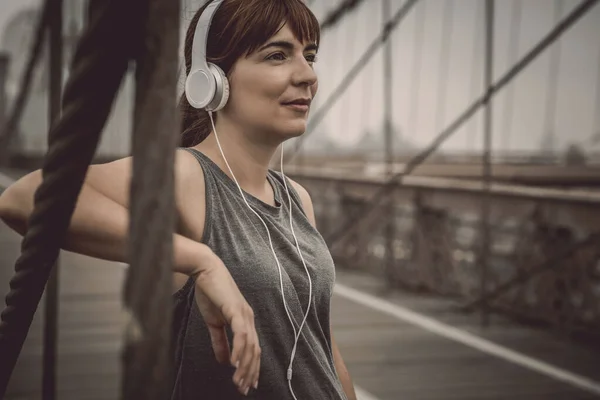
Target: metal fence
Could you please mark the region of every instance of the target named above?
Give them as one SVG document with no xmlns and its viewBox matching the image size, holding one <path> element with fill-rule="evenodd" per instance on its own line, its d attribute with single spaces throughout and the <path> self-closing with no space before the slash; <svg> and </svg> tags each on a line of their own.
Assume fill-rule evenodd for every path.
<svg viewBox="0 0 600 400">
<path fill-rule="evenodd" d="M 481 182 L 406 176 L 393 190 L 388 202 L 357 228 L 330 246 L 339 267 L 381 275 L 392 286 L 427 293 L 451 297 L 468 306 L 485 305 L 517 317 L 551 326 L 568 335 L 600 335 L 600 242 L 597 237 L 600 226 L 600 192 L 546 189 L 495 184 L 491 188 L 489 231 L 490 239 L 489 252 L 483 251 L 481 209 L 484 193 Z M 383 178 L 361 178 L 296 170 L 287 172 L 312 193 L 318 227 L 326 238 L 346 221 L 354 219 L 384 182 Z M 482 258 L 487 255 L 488 270 L 482 286 Z"/>
</svg>

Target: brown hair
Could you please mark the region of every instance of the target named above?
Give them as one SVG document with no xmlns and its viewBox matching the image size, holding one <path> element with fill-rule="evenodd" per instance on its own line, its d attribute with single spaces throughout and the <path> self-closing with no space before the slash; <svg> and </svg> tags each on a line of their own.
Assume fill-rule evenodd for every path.
<svg viewBox="0 0 600 400">
<path fill-rule="evenodd" d="M 218 66 L 229 76 L 233 65 L 240 57 L 249 55 L 276 33 L 287 22 L 296 38 L 300 41 L 307 41 L 320 42 L 320 30 L 318 20 L 302 0 L 225 0 L 219 7 L 213 18 L 208 36 L 207 51 L 207 60 Z M 182 124 L 181 146 L 192 147 L 203 141 L 210 133 L 212 128 L 208 114 L 205 110 L 196 109 L 191 106 L 183 92 L 179 104 Z M 191 21 L 185 38 L 184 51 L 186 70 L 186 75 L 190 73 L 191 63 L 191 55 L 195 30 L 200 16 L 210 1 L 206 2 L 196 13 Z"/>
</svg>

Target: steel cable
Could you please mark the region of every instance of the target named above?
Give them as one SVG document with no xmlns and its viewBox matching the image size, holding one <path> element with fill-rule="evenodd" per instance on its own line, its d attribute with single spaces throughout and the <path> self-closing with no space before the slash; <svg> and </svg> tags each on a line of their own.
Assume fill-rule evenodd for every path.
<svg viewBox="0 0 600 400">
<path fill-rule="evenodd" d="M 448 138 L 460 128 L 477 110 L 488 102 L 492 96 L 514 79 L 518 74 L 534 60 L 549 46 L 555 41 L 569 28 L 582 17 L 596 4 L 599 0 L 584 0 L 547 35 L 536 45 L 517 63 L 495 83 L 444 130 L 440 133 L 428 147 L 407 162 L 403 171 L 392 176 L 385 182 L 365 204 L 355 218 L 350 220 L 326 238 L 328 244 L 332 246 L 344 237 L 352 233 L 367 217 L 371 215 L 400 181 L 404 176 L 408 175 L 418 166 Z M 319 113 L 321 120 L 325 113 Z"/>
<path fill-rule="evenodd" d="M 45 41 L 47 29 L 51 12 L 51 1 L 44 1 L 43 7 L 39 17 L 35 31 L 35 36 L 24 72 L 21 78 L 20 89 L 17 95 L 12 109 L 0 134 L 0 162 L 5 162 L 9 149 L 11 143 L 16 133 L 26 105 L 32 83 L 35 70 L 39 62 L 42 51 L 42 47 Z"/>
<path fill-rule="evenodd" d="M 343 0 L 336 9 L 329 13 L 320 24 L 321 31 L 324 31 L 332 27 L 340 21 L 341 21 L 343 17 L 364 2 L 364 0 Z"/>
<path fill-rule="evenodd" d="M 305 133 L 294 143 L 294 147 L 284 155 L 285 159 L 291 160 L 298 151 L 306 139 L 320 123 L 335 104 L 339 98 L 346 90 L 366 65 L 368 65 L 368 60 L 372 57 L 382 44 L 386 42 L 391 33 L 406 16 L 418 0 L 407 0 L 403 5 L 385 25 L 383 30 L 371 44 L 363 55 L 359 59 L 348 73 L 334 90 L 332 94 L 328 97 L 323 106 L 320 107 L 309 122 Z"/>
</svg>

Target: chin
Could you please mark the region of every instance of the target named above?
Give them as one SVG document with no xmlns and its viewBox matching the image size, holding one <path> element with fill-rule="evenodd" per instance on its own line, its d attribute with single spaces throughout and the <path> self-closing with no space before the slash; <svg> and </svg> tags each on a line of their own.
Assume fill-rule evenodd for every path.
<svg viewBox="0 0 600 400">
<path fill-rule="evenodd" d="M 302 135 L 306 132 L 307 126 L 307 121 L 304 119 L 298 119 L 300 120 L 286 122 L 286 124 L 282 126 L 280 132 L 287 138 L 294 138 Z"/>
<path fill-rule="evenodd" d="M 296 129 L 289 129 L 289 128 L 283 131 L 281 131 L 281 133 L 285 140 L 296 138 L 301 136 L 305 133 L 306 129 L 306 125 L 305 124 L 302 128 Z"/>
<path fill-rule="evenodd" d="M 307 126 L 306 121 L 299 122 L 295 122 L 291 123 L 289 121 L 284 124 L 277 124 L 271 125 L 264 130 L 270 131 L 273 138 L 277 137 L 278 142 L 284 141 L 295 138 L 301 136 L 305 133 Z"/>
</svg>

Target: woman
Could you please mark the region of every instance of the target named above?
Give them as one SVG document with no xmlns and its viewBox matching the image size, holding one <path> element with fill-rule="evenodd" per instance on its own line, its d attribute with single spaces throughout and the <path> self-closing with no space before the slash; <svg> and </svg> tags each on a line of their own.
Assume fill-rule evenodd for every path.
<svg viewBox="0 0 600 400">
<path fill-rule="evenodd" d="M 316 229 L 311 199 L 306 189 L 268 168 L 280 144 L 305 132 L 309 105 L 317 90 L 317 77 L 313 69 L 320 35 L 318 22 L 302 0 L 226 0 L 218 6 L 208 33 L 207 60 L 219 66 L 228 78 L 231 93 L 223 108 L 209 115 L 205 110 L 192 108 L 184 93 L 180 103 L 183 119 L 182 147 L 176 154 L 176 195 L 178 226 L 174 241 L 174 318 L 175 378 L 172 399 L 234 399 L 244 395 L 259 399 L 357 399 L 350 378 L 330 330 L 330 301 L 335 275 L 332 259 L 322 238 Z M 64 249 L 109 260 L 126 262 L 130 157 L 110 163 L 90 166 L 70 227 Z M 21 178 L 0 197 L 0 217 L 17 232 L 24 234 L 26 221 L 33 208 L 33 194 L 41 180 L 40 170 Z M 185 41 L 186 70 L 190 73 L 195 28 L 206 4 L 192 19 Z"/>
</svg>

